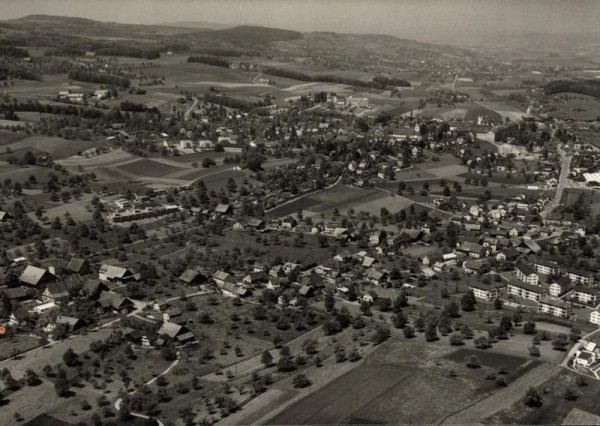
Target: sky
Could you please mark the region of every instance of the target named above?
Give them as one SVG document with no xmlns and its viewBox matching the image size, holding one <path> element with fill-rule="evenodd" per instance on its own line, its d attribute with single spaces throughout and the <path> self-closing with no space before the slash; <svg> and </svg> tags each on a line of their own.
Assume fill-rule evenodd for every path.
<svg viewBox="0 0 600 426">
<path fill-rule="evenodd" d="M 45 14 L 83 17 L 103 21 L 150 24 L 184 21 L 199 21 L 235 25 L 248 24 L 305 31 L 323 31 L 388 34 L 422 41 L 441 41 L 460 34 L 468 34 L 527 31 L 560 33 L 573 32 L 600 32 L 600 0 L 0 0 L 0 19 L 13 19 L 32 14 Z"/>
</svg>

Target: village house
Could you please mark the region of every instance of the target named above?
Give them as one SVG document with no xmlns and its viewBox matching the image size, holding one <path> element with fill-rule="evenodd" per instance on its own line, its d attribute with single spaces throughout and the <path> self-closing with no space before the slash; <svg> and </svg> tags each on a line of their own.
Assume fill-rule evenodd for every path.
<svg viewBox="0 0 600 426">
<path fill-rule="evenodd" d="M 160 339 L 161 343 L 162 342 L 157 333 L 147 330 L 142 331 L 137 329 L 134 329 L 125 335 L 126 339 L 131 343 L 141 346 L 143 348 L 151 348 L 155 346 L 162 346 L 158 343 Z"/>
<path fill-rule="evenodd" d="M 463 269 L 466 273 L 473 274 L 481 274 L 485 272 L 488 268 L 487 261 L 484 259 L 477 259 L 475 260 L 466 260 L 463 264 Z"/>
<path fill-rule="evenodd" d="M 469 241 L 465 241 L 460 244 L 457 250 L 469 256 L 477 259 L 482 257 L 485 255 L 485 251 L 483 247 L 479 244 Z"/>
<path fill-rule="evenodd" d="M 72 258 L 66 268 L 69 272 L 81 275 L 85 275 L 91 273 L 91 268 L 89 262 L 86 260 L 78 258 Z"/>
<path fill-rule="evenodd" d="M 196 339 L 192 332 L 184 326 L 170 322 L 164 321 L 157 333 L 160 336 L 164 336 L 172 340 L 181 345 L 194 342 Z"/>
<path fill-rule="evenodd" d="M 211 277 L 214 282 L 219 286 L 222 286 L 224 283 L 229 282 L 230 278 L 230 274 L 226 272 L 219 270 L 214 273 Z"/>
<path fill-rule="evenodd" d="M 49 270 L 30 265 L 28 265 L 19 277 L 19 281 L 28 286 L 38 288 L 36 289 L 42 290 L 44 286 L 48 283 L 56 281 L 56 276 L 52 273 Z"/>
<path fill-rule="evenodd" d="M 106 282 L 119 283 L 121 284 L 134 279 L 134 273 L 128 269 L 118 266 L 104 264 L 100 267 L 99 274 L 99 280 Z"/>
<path fill-rule="evenodd" d="M 199 285 L 207 282 L 208 278 L 200 272 L 191 269 L 187 269 L 189 270 L 184 271 L 182 275 L 179 278 L 182 282 L 190 286 Z"/>
<path fill-rule="evenodd" d="M 112 292 L 108 291 L 103 291 L 100 295 L 97 302 L 100 305 L 99 310 L 101 312 L 112 311 L 119 312 L 125 314 L 131 312 L 134 308 L 134 302 L 130 299 L 123 296 L 117 293 Z"/>
<path fill-rule="evenodd" d="M 47 286 L 42 295 L 43 301 L 53 301 L 56 303 L 63 303 L 67 302 L 70 296 L 66 286 L 63 282 L 50 282 Z"/>
</svg>

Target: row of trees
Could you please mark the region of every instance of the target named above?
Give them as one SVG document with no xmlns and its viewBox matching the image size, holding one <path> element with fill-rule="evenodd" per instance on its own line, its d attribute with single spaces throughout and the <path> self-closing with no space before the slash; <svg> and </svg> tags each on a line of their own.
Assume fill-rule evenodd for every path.
<svg viewBox="0 0 600 426">
<path fill-rule="evenodd" d="M 11 111 L 36 112 L 50 114 L 58 114 L 74 116 L 80 116 L 84 118 L 96 119 L 103 116 L 103 112 L 93 108 L 79 108 L 72 105 L 43 104 L 37 101 L 30 100 L 26 102 L 0 103 L 0 113 L 6 113 Z"/>
</svg>

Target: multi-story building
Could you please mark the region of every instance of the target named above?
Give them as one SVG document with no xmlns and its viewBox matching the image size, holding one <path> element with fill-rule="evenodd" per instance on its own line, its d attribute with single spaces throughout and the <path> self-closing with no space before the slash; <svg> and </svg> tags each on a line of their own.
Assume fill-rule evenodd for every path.
<svg viewBox="0 0 600 426">
<path fill-rule="evenodd" d="M 472 290 L 475 297 L 488 301 L 495 300 L 498 296 L 498 289 L 493 287 L 490 285 L 475 283 L 470 286 L 470 290 Z"/>
<path fill-rule="evenodd" d="M 544 295 L 545 295 L 546 291 L 543 287 L 529 284 L 528 283 L 515 280 L 509 282 L 507 286 L 507 293 L 515 296 L 530 300 L 537 301 Z"/>
<path fill-rule="evenodd" d="M 547 260 L 538 260 L 534 262 L 533 267 L 534 271 L 540 274 L 549 275 L 555 275 L 560 273 L 560 266 L 555 262 Z"/>
<path fill-rule="evenodd" d="M 566 302 L 559 298 L 547 296 L 541 298 L 538 302 L 538 313 L 544 313 L 563 318 L 569 318 L 572 314 L 572 307 Z"/>
<path fill-rule="evenodd" d="M 522 263 L 518 263 L 515 267 L 515 273 L 517 278 L 521 281 L 528 284 L 535 285 L 539 285 L 539 277 L 532 268 L 527 265 Z"/>
<path fill-rule="evenodd" d="M 599 294 L 598 290 L 587 287 L 580 285 L 576 285 L 573 292 L 573 296 L 576 300 L 580 302 L 589 304 L 593 304 L 597 303 Z"/>
<path fill-rule="evenodd" d="M 573 283 L 583 285 L 590 286 L 594 284 L 594 277 L 592 273 L 587 271 L 576 270 L 572 269 L 567 272 L 567 274 Z"/>
</svg>

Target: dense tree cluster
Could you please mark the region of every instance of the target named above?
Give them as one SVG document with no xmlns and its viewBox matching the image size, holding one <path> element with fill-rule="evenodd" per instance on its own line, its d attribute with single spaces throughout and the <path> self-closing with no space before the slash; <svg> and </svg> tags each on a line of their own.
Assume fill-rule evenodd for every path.
<svg viewBox="0 0 600 426">
<path fill-rule="evenodd" d="M 128 88 L 131 83 L 128 78 L 105 74 L 102 74 L 98 72 L 80 69 L 74 69 L 69 74 L 69 79 L 81 81 L 121 87 Z"/>
<path fill-rule="evenodd" d="M 388 86 L 384 83 L 373 80 L 374 81 L 365 81 L 354 79 L 346 78 L 334 75 L 310 75 L 297 71 L 272 67 L 266 67 L 262 72 L 275 76 L 309 82 L 324 82 L 340 84 L 345 84 L 359 87 L 363 87 L 377 89 L 384 89 Z"/>
<path fill-rule="evenodd" d="M 187 58 L 187 62 L 192 63 L 201 63 L 214 66 L 226 68 L 230 68 L 230 62 L 222 58 L 214 56 L 191 56 Z"/>
<path fill-rule="evenodd" d="M 11 111 L 36 112 L 48 114 L 55 114 L 79 116 L 86 118 L 95 119 L 103 116 L 103 113 L 97 109 L 91 108 L 83 108 L 70 105 L 44 104 L 37 101 L 29 100 L 26 102 L 0 103 L 0 113 L 5 113 Z"/>
<path fill-rule="evenodd" d="M 6 56 L 23 58 L 25 57 L 29 57 L 29 53 L 26 49 L 10 46 L 0 46 L 0 56 Z"/>
<path fill-rule="evenodd" d="M 544 86 L 544 91 L 546 95 L 550 95 L 567 92 L 592 96 L 600 99 L 600 81 L 594 80 L 558 80 L 550 82 Z"/>
</svg>

